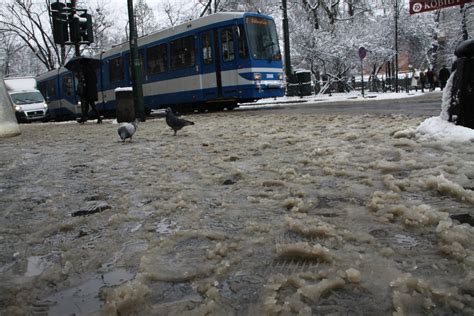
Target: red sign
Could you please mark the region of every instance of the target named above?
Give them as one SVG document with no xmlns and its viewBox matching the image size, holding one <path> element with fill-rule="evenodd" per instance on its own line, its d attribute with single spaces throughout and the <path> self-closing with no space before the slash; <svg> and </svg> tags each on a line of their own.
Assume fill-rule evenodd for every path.
<svg viewBox="0 0 474 316">
<path fill-rule="evenodd" d="M 410 14 L 415 14 L 428 11 L 436 10 L 447 7 L 454 6 L 462 5 L 470 2 L 474 2 L 474 0 L 410 0 L 409 4 L 410 6 L 409 11 L 410 9 Z"/>
<path fill-rule="evenodd" d="M 366 56 L 367 51 L 366 50 L 364 47 L 360 47 L 358 53 L 361 60 L 365 58 Z"/>
</svg>

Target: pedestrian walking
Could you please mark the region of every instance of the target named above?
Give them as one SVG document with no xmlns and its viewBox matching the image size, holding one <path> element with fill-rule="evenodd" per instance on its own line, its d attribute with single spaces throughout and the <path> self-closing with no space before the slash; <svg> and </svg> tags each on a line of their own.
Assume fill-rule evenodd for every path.
<svg viewBox="0 0 474 316">
<path fill-rule="evenodd" d="M 97 86 L 97 78 L 96 74 L 94 70 L 87 67 L 85 67 L 80 71 L 78 73 L 78 84 L 77 93 L 80 97 L 81 103 L 81 118 L 78 122 L 82 124 L 86 122 L 88 118 L 89 107 L 91 107 L 98 119 L 97 123 L 100 124 L 102 123 L 102 119 L 96 107 L 95 103 L 98 99 Z"/>
<path fill-rule="evenodd" d="M 419 78 L 420 85 L 421 87 L 421 91 L 424 92 L 424 90 L 426 82 L 426 76 L 424 71 L 420 71 Z"/>
<path fill-rule="evenodd" d="M 449 80 L 450 73 L 445 64 L 439 72 L 439 78 L 441 90 L 443 90 L 446 85 L 448 78 Z"/>
<path fill-rule="evenodd" d="M 429 91 L 434 91 L 435 89 L 435 75 L 432 68 L 429 68 L 427 72 L 426 73 L 427 82 L 429 86 Z"/>
<path fill-rule="evenodd" d="M 419 74 L 418 74 L 414 69 L 412 73 L 411 86 L 415 88 L 415 91 L 419 90 L 418 89 Z"/>
</svg>

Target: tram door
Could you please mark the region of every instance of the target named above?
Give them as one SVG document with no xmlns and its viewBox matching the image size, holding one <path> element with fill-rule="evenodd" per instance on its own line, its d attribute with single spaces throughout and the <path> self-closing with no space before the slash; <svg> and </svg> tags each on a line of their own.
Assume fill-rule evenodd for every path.
<svg viewBox="0 0 474 316">
<path fill-rule="evenodd" d="M 77 92 L 77 80 L 73 74 L 74 73 L 66 73 L 59 76 L 60 82 L 59 81 L 61 94 L 59 98 L 60 106 L 66 108 L 70 111 L 75 115 L 82 113 L 78 105 L 79 97 L 76 92 Z M 67 104 L 63 104 L 64 101 Z"/>
<path fill-rule="evenodd" d="M 207 31 L 200 34 L 201 45 L 202 65 L 201 86 L 204 94 L 203 96 L 205 100 L 222 97 L 222 88 L 221 65 L 219 58 L 220 54 L 218 42 L 218 34 L 217 30 L 210 30 L 212 31 Z"/>
<path fill-rule="evenodd" d="M 220 59 L 220 68 L 222 80 L 223 89 L 223 97 L 228 98 L 234 98 L 238 96 L 238 76 L 237 72 L 238 66 L 238 60 L 236 54 L 236 43 L 234 33 L 237 26 L 227 26 L 219 30 L 219 41 Z"/>
</svg>

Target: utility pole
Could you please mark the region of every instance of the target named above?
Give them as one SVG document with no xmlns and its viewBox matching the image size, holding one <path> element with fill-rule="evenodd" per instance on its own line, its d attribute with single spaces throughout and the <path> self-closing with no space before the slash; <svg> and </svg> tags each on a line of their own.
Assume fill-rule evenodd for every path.
<svg viewBox="0 0 474 316">
<path fill-rule="evenodd" d="M 129 42 L 130 46 L 130 56 L 132 76 L 132 85 L 133 91 L 134 107 L 136 116 L 141 122 L 145 121 L 145 113 L 143 99 L 142 75 L 141 70 L 141 66 L 138 51 L 137 34 L 136 30 L 134 14 L 133 5 L 133 0 L 127 0 L 128 6 L 129 21 L 130 31 L 130 38 Z"/>
<path fill-rule="evenodd" d="M 76 14 L 76 0 L 71 0 L 71 19 L 74 19 L 74 15 Z M 76 57 L 80 57 L 81 56 L 80 51 L 80 44 L 76 42 L 75 44 L 74 42 L 75 51 L 75 55 Z"/>
<path fill-rule="evenodd" d="M 398 74 L 399 70 L 398 63 L 398 0 L 395 0 L 395 92 L 397 93 L 399 92 L 398 85 Z"/>
<path fill-rule="evenodd" d="M 285 71 L 287 83 L 288 85 L 291 75 L 291 64 L 290 51 L 289 30 L 287 11 L 287 0 L 282 0 L 283 20 L 284 45 L 285 57 L 284 55 L 285 63 Z"/>
<path fill-rule="evenodd" d="M 460 11 L 462 15 L 461 23 L 462 35 L 463 41 L 468 40 L 469 36 L 468 35 L 466 19 L 466 12 L 468 8 L 465 4 L 464 4 L 460 6 Z M 470 8 L 472 8 L 471 6 Z"/>
</svg>

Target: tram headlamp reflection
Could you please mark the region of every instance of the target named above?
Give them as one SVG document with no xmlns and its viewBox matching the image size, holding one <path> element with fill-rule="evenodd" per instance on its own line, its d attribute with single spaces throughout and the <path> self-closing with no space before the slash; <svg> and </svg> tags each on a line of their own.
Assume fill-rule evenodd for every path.
<svg viewBox="0 0 474 316">
<path fill-rule="evenodd" d="M 262 74 L 260 73 L 254 73 L 253 77 L 254 75 L 254 80 L 261 80 L 262 78 Z"/>
</svg>

